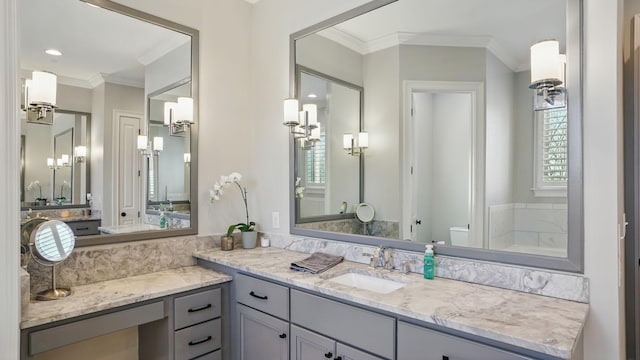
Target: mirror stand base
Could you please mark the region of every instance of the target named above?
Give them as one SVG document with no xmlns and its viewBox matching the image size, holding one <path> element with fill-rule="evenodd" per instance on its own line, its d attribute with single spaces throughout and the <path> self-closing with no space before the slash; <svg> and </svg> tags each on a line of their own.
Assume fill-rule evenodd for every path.
<svg viewBox="0 0 640 360">
<path fill-rule="evenodd" d="M 37 293 L 36 300 L 42 301 L 57 300 L 69 296 L 73 293 L 72 292 L 70 288 L 54 288 Z"/>
</svg>

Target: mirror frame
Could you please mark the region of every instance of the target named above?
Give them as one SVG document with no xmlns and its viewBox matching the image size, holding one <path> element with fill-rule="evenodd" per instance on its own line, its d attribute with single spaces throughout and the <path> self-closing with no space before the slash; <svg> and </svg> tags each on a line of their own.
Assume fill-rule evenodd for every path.
<svg viewBox="0 0 640 360">
<path fill-rule="evenodd" d="M 360 86 L 331 76 L 301 65 L 295 65 L 295 79 L 296 83 L 295 90 L 296 92 L 294 97 L 298 99 L 298 90 L 301 86 L 301 74 L 305 73 L 342 86 L 353 90 L 359 92 L 359 100 L 360 114 L 358 122 L 358 130 L 363 132 L 364 126 L 364 88 Z M 296 202 L 295 211 L 295 215 L 296 223 L 308 223 L 320 221 L 347 219 L 355 218 L 355 212 L 340 214 L 331 214 L 301 217 L 300 214 L 300 207 L 297 206 L 300 200 L 294 197 Z M 358 199 L 359 203 L 363 203 L 364 199 L 364 156 L 360 155 L 358 157 L 359 174 L 358 172 L 359 179 L 358 183 L 359 189 Z M 298 152 L 294 148 L 293 156 L 294 166 L 294 177 L 298 172 Z"/>
<path fill-rule="evenodd" d="M 198 140 L 199 102 L 199 31 L 195 29 L 117 3 L 109 0 L 80 0 L 86 3 L 92 4 L 113 12 L 184 34 L 191 37 L 191 90 L 194 107 L 194 122 L 190 128 L 191 154 L 190 195 L 191 219 L 189 228 L 154 230 L 121 234 L 107 234 L 91 236 L 84 236 L 76 240 L 76 247 L 144 240 L 190 235 L 196 235 L 198 231 L 198 198 L 197 194 L 198 184 Z"/>
<path fill-rule="evenodd" d="M 582 79 L 583 57 L 583 0 L 566 0 L 567 14 L 566 26 L 567 36 L 566 50 L 572 66 L 568 67 L 567 96 L 568 120 L 568 145 L 569 149 L 568 160 L 569 175 L 567 192 L 568 214 L 568 240 L 567 257 L 563 258 L 476 248 L 469 248 L 446 245 L 435 245 L 435 252 L 440 255 L 486 261 L 580 273 L 584 272 L 583 258 L 584 248 L 583 180 Z M 289 181 L 290 211 L 290 234 L 335 240 L 372 246 L 380 245 L 406 251 L 423 252 L 425 243 L 412 242 L 404 240 L 318 230 L 313 230 L 296 227 L 295 175 L 294 152 L 295 142 L 290 136 L 289 147 L 290 177 Z M 295 41 L 304 37 L 389 4 L 401 0 L 374 0 L 291 34 L 289 52 L 290 97 L 296 98 L 296 52 Z"/>
</svg>

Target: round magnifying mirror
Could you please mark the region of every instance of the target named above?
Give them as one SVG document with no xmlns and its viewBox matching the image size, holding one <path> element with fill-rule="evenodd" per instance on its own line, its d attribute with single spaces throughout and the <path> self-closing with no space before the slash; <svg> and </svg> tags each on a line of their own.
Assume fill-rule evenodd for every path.
<svg viewBox="0 0 640 360">
<path fill-rule="evenodd" d="M 356 208 L 356 217 L 362 222 L 366 224 L 372 221 L 374 217 L 375 213 L 374 209 L 373 208 L 370 204 L 366 203 L 360 203 Z"/>
<path fill-rule="evenodd" d="M 48 290 L 38 293 L 36 299 L 41 300 L 54 300 L 71 295 L 71 290 L 67 288 L 56 288 L 55 265 L 66 259 L 71 253 L 75 245 L 75 237 L 71 228 L 64 222 L 55 220 L 51 220 L 42 223 L 31 233 L 32 251 L 35 260 L 39 263 L 43 265 L 52 267 L 52 288 Z"/>
</svg>

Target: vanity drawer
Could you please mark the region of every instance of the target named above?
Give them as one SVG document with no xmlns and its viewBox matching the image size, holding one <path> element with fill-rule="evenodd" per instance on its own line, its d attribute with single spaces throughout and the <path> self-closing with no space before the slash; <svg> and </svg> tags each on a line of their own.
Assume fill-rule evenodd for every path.
<svg viewBox="0 0 640 360">
<path fill-rule="evenodd" d="M 176 298 L 174 302 L 174 328 L 179 329 L 221 316 L 221 289 L 218 288 Z"/>
<path fill-rule="evenodd" d="M 82 221 L 71 221 L 65 223 L 71 228 L 75 236 L 94 235 L 100 235 L 98 228 L 102 222 L 99 220 L 84 220 Z"/>
<path fill-rule="evenodd" d="M 218 350 L 211 353 L 195 358 L 194 360 L 222 360 L 222 350 Z"/>
<path fill-rule="evenodd" d="M 256 309 L 286 320 L 289 320 L 289 288 L 241 274 L 237 274 L 234 278 L 236 289 L 236 301 Z"/>
<path fill-rule="evenodd" d="M 295 290 L 291 290 L 291 322 L 340 341 L 366 350 L 385 358 L 394 359 L 395 319 L 366 310 Z"/>
<path fill-rule="evenodd" d="M 175 332 L 175 360 L 188 360 L 221 348 L 221 319 L 216 319 L 190 327 Z"/>
</svg>

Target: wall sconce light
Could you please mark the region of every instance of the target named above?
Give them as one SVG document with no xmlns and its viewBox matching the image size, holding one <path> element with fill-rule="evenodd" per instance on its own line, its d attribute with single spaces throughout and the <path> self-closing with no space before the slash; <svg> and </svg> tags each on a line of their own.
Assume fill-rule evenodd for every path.
<svg viewBox="0 0 640 360">
<path fill-rule="evenodd" d="M 288 126 L 294 139 L 299 139 L 301 148 L 307 150 L 313 147 L 320 139 L 320 124 L 318 121 L 317 108 L 317 104 L 304 104 L 302 107 L 302 111 L 299 111 L 299 103 L 297 99 L 284 99 L 284 120 L 283 125 Z"/>
<path fill-rule="evenodd" d="M 24 104 L 27 115 L 27 122 L 45 124 L 49 125 L 53 124 L 53 113 L 56 106 L 57 84 L 57 78 L 55 74 L 41 71 L 32 71 L 32 79 L 26 79 L 24 87 Z"/>
<path fill-rule="evenodd" d="M 345 133 L 343 136 L 343 147 L 349 155 L 356 156 L 361 156 L 368 147 L 368 132 L 359 132 L 357 142 L 352 133 Z"/>
<path fill-rule="evenodd" d="M 535 90 L 534 99 L 534 111 L 557 108 L 561 108 L 566 106 L 566 90 L 564 86 L 564 77 L 566 60 L 566 56 L 559 54 L 559 42 L 555 40 L 546 40 L 537 43 L 531 46 L 531 85 L 528 87 Z"/>
<path fill-rule="evenodd" d="M 58 170 L 62 168 L 63 167 L 70 167 L 72 166 L 70 162 L 70 156 L 67 154 L 62 154 L 61 157 L 56 159 L 52 158 L 47 158 L 47 167 L 52 170 Z"/>
<path fill-rule="evenodd" d="M 191 154 L 189 153 L 184 153 L 184 162 L 187 167 L 189 167 L 191 162 Z"/>
<path fill-rule="evenodd" d="M 137 140 L 137 149 L 139 150 L 141 155 L 146 156 L 158 156 L 163 149 L 163 137 L 154 137 L 152 141 L 148 141 L 148 137 L 145 135 L 138 135 Z"/>
<path fill-rule="evenodd" d="M 60 167 L 58 167 L 54 158 L 47 158 L 47 167 L 52 170 L 56 170 Z"/>
<path fill-rule="evenodd" d="M 164 107 L 164 125 L 170 127 L 170 135 L 185 133 L 194 122 L 193 117 L 193 99 L 188 97 L 178 97 L 177 102 L 165 102 Z"/>
<path fill-rule="evenodd" d="M 76 146 L 74 149 L 74 158 L 76 163 L 84 163 L 86 159 L 87 153 L 87 147 L 85 146 Z"/>
</svg>

